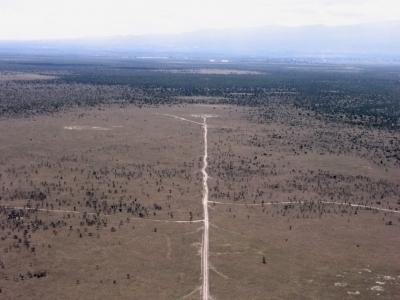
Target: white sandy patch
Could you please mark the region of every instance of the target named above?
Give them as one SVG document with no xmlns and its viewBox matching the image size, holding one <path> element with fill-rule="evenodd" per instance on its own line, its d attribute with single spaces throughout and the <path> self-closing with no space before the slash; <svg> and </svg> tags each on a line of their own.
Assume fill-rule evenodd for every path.
<svg viewBox="0 0 400 300">
<path fill-rule="evenodd" d="M 387 281 L 390 280 L 395 280 L 395 277 L 389 276 L 390 275 L 386 275 L 382 277 L 384 278 L 383 279 Z"/>
<path fill-rule="evenodd" d="M 347 294 L 350 295 L 360 295 L 360 292 L 358 291 L 347 291 Z"/>
<path fill-rule="evenodd" d="M 348 284 L 345 282 L 337 282 L 333 284 L 335 285 L 333 286 L 338 287 L 346 287 Z"/>
<path fill-rule="evenodd" d="M 384 290 L 385 289 L 381 286 L 374 286 L 369 289 L 373 291 L 383 292 Z"/>
<path fill-rule="evenodd" d="M 369 270 L 371 269 L 365 268 L 360 271 L 362 271 L 370 273 L 373 271 Z"/>
<path fill-rule="evenodd" d="M 77 131 L 84 130 L 90 130 L 105 131 L 112 130 L 109 128 L 97 126 L 75 125 L 71 125 L 73 126 L 65 126 L 64 129 L 67 130 L 79 130 Z"/>
<path fill-rule="evenodd" d="M 193 114 L 190 116 L 197 118 L 211 118 L 218 117 L 218 115 L 212 114 Z"/>
</svg>

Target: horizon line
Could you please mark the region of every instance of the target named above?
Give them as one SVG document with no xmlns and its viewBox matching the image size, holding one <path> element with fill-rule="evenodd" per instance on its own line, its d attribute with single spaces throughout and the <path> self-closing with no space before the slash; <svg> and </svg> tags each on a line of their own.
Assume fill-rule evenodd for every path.
<svg viewBox="0 0 400 300">
<path fill-rule="evenodd" d="M 241 27 L 213 28 L 205 28 L 196 30 L 177 32 L 143 33 L 140 34 L 134 33 L 107 35 L 89 35 L 81 36 L 59 37 L 50 37 L 42 38 L 38 37 L 28 38 L 4 38 L 0 37 L 0 42 L 46 42 L 69 41 L 89 40 L 117 38 L 140 37 L 174 36 L 192 34 L 213 31 L 217 32 L 230 31 L 241 31 L 261 29 L 274 28 L 294 29 L 301 28 L 310 28 L 314 27 L 331 28 L 339 28 L 363 26 L 370 25 L 368 26 L 390 25 L 400 24 L 400 18 L 391 20 L 376 22 L 362 22 L 334 25 L 319 23 L 299 25 L 285 25 L 273 24 L 261 26 Z"/>
</svg>

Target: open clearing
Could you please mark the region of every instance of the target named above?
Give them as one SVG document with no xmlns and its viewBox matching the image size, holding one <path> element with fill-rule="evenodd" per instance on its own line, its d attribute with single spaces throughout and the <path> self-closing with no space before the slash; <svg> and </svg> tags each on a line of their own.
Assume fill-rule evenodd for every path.
<svg viewBox="0 0 400 300">
<path fill-rule="evenodd" d="M 265 73 L 263 73 L 258 71 L 246 70 L 235 69 L 221 68 L 206 68 L 192 69 L 188 69 L 184 68 L 186 69 L 160 69 L 156 71 L 159 72 L 164 72 L 178 74 L 193 74 L 214 75 L 260 75 Z"/>
<path fill-rule="evenodd" d="M 257 109 L 223 105 L 193 105 L 142 107 L 114 105 L 22 119 L 1 119 L 0 150 L 1 225 L 0 238 L 0 299 L 377 299 L 395 299 L 400 297 L 400 251 L 399 218 L 400 170 L 394 161 L 380 156 L 377 146 L 399 138 L 398 134 L 328 123 L 306 116 L 294 108 L 270 107 L 270 119 L 260 121 Z"/>
<path fill-rule="evenodd" d="M 21 72 L 0 72 L 0 82 L 13 81 L 33 81 L 48 80 L 52 80 L 56 78 L 55 76 L 39 74 L 35 73 Z"/>
</svg>

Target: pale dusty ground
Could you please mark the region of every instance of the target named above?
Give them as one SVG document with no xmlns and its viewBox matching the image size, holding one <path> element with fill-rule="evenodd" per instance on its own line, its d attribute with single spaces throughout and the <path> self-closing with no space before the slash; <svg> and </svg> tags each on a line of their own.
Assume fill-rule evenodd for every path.
<svg viewBox="0 0 400 300">
<path fill-rule="evenodd" d="M 256 71 L 248 70 L 229 69 L 221 68 L 223 69 L 213 68 L 201 68 L 199 69 L 167 69 L 169 70 L 161 69 L 156 71 L 161 72 L 174 73 L 191 74 L 195 74 L 214 75 L 259 75 L 264 73 Z"/>
<path fill-rule="evenodd" d="M 46 75 L 34 73 L 20 72 L 0 72 L 0 82 L 9 81 L 20 81 L 47 80 L 51 80 L 57 78 L 54 76 Z"/>
</svg>

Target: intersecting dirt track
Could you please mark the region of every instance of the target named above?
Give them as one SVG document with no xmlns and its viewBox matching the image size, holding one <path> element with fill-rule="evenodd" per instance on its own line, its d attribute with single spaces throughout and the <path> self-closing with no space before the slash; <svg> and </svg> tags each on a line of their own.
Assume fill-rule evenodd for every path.
<svg viewBox="0 0 400 300">
<path fill-rule="evenodd" d="M 202 300 L 208 300 L 209 298 L 209 235 L 209 227 L 208 206 L 209 202 L 208 197 L 209 197 L 208 178 L 207 168 L 208 164 L 208 144 L 207 137 L 208 135 L 207 118 L 213 117 L 213 115 L 193 115 L 191 116 L 203 118 L 203 123 L 195 122 L 178 116 L 172 115 L 166 115 L 176 118 L 176 119 L 200 125 L 202 126 L 203 134 L 203 148 L 204 146 L 203 165 L 201 169 L 203 180 L 203 195 L 202 199 L 203 211 L 203 233 L 201 249 L 201 257 L 202 279 Z"/>
</svg>

